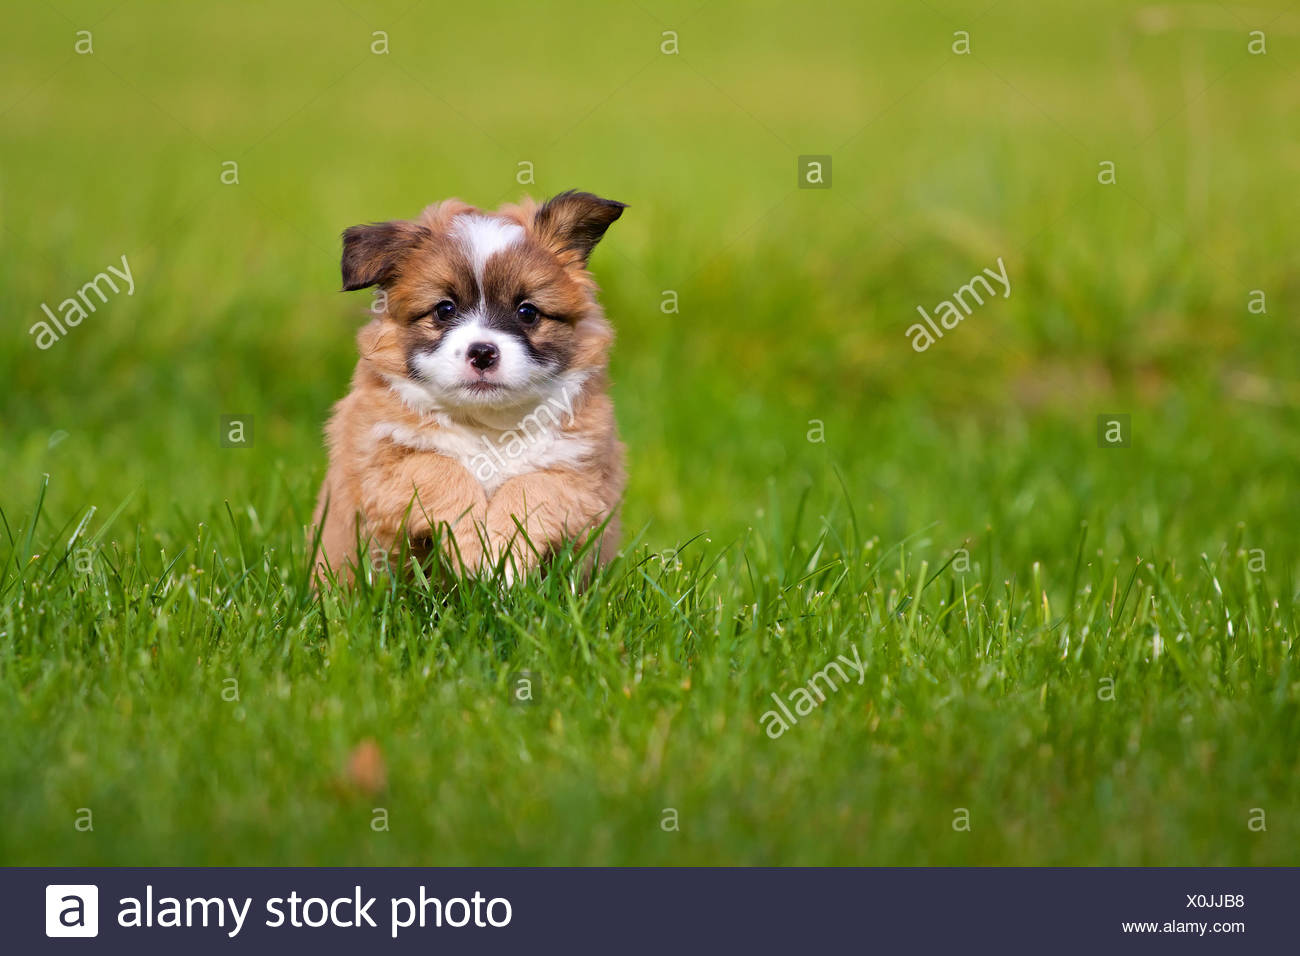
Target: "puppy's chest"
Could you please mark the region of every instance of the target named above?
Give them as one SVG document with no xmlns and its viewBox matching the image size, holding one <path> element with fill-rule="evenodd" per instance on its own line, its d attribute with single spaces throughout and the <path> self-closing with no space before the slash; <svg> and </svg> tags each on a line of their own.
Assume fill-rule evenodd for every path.
<svg viewBox="0 0 1300 956">
<path fill-rule="evenodd" d="M 408 448 L 440 454 L 458 462 L 477 479 L 490 497 L 509 478 L 555 467 L 579 467 L 590 455 L 593 446 L 589 440 L 564 431 L 556 425 L 542 422 L 525 422 L 516 428 L 500 430 L 445 420 L 416 428 L 399 423 L 381 422 L 372 427 L 371 436 L 376 441 L 389 440 Z"/>
</svg>

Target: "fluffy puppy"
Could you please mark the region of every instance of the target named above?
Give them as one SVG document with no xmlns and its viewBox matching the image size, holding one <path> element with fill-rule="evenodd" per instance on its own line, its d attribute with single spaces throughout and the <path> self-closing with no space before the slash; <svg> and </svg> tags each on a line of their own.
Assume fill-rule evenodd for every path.
<svg viewBox="0 0 1300 956">
<path fill-rule="evenodd" d="M 329 569 L 346 580 L 356 571 L 359 545 L 380 564 L 406 549 L 416 560 L 428 557 L 438 541 L 456 569 L 469 574 L 501 570 L 507 583 L 515 581 L 567 540 L 581 542 L 603 527 L 596 551 L 602 561 L 611 558 L 619 537 L 618 509 L 626 478 L 606 374 L 612 332 L 596 299 L 587 259 L 625 204 L 570 190 L 540 205 L 529 200 L 488 213 L 453 199 L 431 205 L 417 219 L 355 226 L 343 233 L 342 274 L 344 291 L 377 286 L 373 320 L 358 333 L 359 358 L 348 395 L 336 405 L 326 429 L 330 460 L 313 521 L 320 533 L 317 579 Z"/>
</svg>

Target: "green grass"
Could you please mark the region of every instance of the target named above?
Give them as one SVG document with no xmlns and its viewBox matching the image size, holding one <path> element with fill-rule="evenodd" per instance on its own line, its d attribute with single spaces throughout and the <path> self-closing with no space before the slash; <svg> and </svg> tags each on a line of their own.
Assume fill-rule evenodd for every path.
<svg viewBox="0 0 1300 956">
<path fill-rule="evenodd" d="M 1280 7 L 1173 3 L 1165 30 L 1142 30 L 1141 5 L 1125 2 L 801 4 L 480 4 L 435 8 L 228 4 L 218 10 L 134 1 L 29 5 L 8 15 L 0 52 L 0 651 L 0 862 L 7 864 L 1296 864 L 1300 835 L 1297 491 L 1300 487 L 1300 334 L 1296 322 L 1297 20 Z M 509 593 L 478 582 L 440 594 L 381 576 L 323 600 L 309 589 L 304 529 L 324 467 L 319 427 L 346 385 L 365 296 L 337 294 L 338 232 L 451 195 L 484 205 L 572 186 L 631 203 L 592 259 L 618 337 L 611 375 L 629 462 L 625 552 L 584 591 L 563 568 Z M 911 351 L 907 326 L 1001 255 L 1013 285 L 921 355 Z M 138 282 L 43 351 L 27 328 L 124 252 Z M 867 668 L 775 741 L 764 735 L 763 713 L 851 647 Z M 797 154 L 833 155 L 831 190 L 794 189 Z M 385 788 L 353 780 L 348 757 L 367 738 L 383 753 Z M 1131 415 L 1131 447 L 1098 448 L 1100 413 Z M 251 415 L 251 447 L 221 447 L 219 419 Z M 515 676 L 532 674 L 534 703 L 512 703 Z M 1268 31 L 1267 56 L 1246 53 L 1249 29 Z M 949 52 L 957 29 L 972 32 L 972 57 Z M 664 29 L 680 32 L 680 56 L 658 53 Z M 372 30 L 390 31 L 390 55 L 369 53 Z M 93 55 L 71 52 L 81 28 L 94 32 Z M 1116 162 L 1118 185 L 1097 184 L 1100 161 Z M 521 161 L 535 163 L 535 186 L 514 183 Z M 228 159 L 240 162 L 239 186 L 219 182 Z"/>
</svg>

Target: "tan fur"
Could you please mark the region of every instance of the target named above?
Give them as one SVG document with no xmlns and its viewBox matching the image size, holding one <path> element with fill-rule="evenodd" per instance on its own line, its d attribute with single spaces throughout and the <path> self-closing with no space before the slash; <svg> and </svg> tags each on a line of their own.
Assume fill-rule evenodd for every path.
<svg viewBox="0 0 1300 956">
<path fill-rule="evenodd" d="M 406 376 L 409 350 L 436 340 L 437 330 L 411 317 L 430 307 L 463 269 L 463 255 L 445 236 L 454 216 L 478 211 L 453 199 L 430 207 L 414 222 L 394 224 L 398 253 L 377 243 L 353 254 L 363 282 L 373 273 L 387 296 L 387 310 L 358 333 L 359 360 L 348 395 L 336 405 L 326 429 L 329 463 L 313 520 L 321 532 L 317 576 L 330 570 L 346 581 L 356 572 L 358 542 L 382 563 L 407 548 L 415 558 L 423 558 L 440 534 L 444 551 L 462 573 L 481 573 L 504 564 L 507 581 L 518 579 L 566 541 L 580 541 L 609 519 L 598 550 L 601 562 L 612 558 L 619 540 L 618 510 L 625 482 L 623 445 L 619 441 L 605 373 L 613 334 L 595 298 L 595 285 L 581 257 L 562 247 L 549 229 L 535 228 L 539 206 L 530 200 L 496 212 L 525 227 L 526 242 L 502 258 L 492 282 L 518 283 L 539 306 L 565 316 L 565 321 L 543 321 L 532 336 L 535 346 L 565 357 L 567 370 L 587 373 L 561 426 L 563 435 L 587 440 L 591 450 L 577 463 L 506 478 L 492 493 L 459 460 L 413 446 L 453 423 L 477 423 L 476 410 L 443 409 L 433 414 L 410 407 L 390 383 Z M 396 426 L 415 439 L 401 443 L 382 432 Z"/>
</svg>

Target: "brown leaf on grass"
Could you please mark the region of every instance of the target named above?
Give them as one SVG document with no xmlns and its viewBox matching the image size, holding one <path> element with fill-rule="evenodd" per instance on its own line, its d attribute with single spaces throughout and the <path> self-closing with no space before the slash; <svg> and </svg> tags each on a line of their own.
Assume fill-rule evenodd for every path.
<svg viewBox="0 0 1300 956">
<path fill-rule="evenodd" d="M 367 795 L 374 795 L 386 789 L 386 766 L 380 747 L 373 738 L 366 738 L 355 747 L 348 757 L 346 779 L 350 788 Z"/>
</svg>

